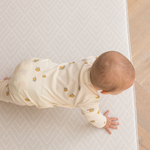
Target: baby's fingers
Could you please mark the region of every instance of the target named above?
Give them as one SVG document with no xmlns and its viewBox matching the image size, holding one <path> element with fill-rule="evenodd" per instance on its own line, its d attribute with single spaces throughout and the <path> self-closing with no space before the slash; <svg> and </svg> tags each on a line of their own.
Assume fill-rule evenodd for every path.
<svg viewBox="0 0 150 150">
<path fill-rule="evenodd" d="M 112 121 L 111 124 L 114 125 L 119 125 L 120 123 Z"/>
<path fill-rule="evenodd" d="M 118 129 L 118 127 L 111 125 L 110 124 L 110 128 L 117 129 Z"/>
<path fill-rule="evenodd" d="M 111 134 L 111 130 L 110 132 L 109 128 L 106 128 L 106 130 L 107 130 L 109 134 Z"/>
<path fill-rule="evenodd" d="M 118 120 L 118 118 L 110 117 L 111 120 Z"/>
</svg>

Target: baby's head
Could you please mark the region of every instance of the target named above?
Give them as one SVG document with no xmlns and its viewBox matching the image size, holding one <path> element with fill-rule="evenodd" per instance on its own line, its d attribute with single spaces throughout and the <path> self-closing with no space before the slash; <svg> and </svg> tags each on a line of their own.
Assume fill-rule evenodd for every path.
<svg viewBox="0 0 150 150">
<path fill-rule="evenodd" d="M 132 86 L 135 80 L 135 70 L 132 64 L 131 63 L 125 56 L 118 52 L 114 51 L 109 51 L 102 54 L 96 59 L 91 68 L 90 75 L 91 82 L 95 89 L 98 90 L 102 90 L 101 93 L 104 94 L 109 94 L 116 95 L 122 92 Z"/>
</svg>

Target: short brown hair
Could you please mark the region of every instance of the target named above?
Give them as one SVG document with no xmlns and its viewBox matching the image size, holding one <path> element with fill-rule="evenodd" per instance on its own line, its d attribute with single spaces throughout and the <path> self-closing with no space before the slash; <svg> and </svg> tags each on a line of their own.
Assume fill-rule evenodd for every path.
<svg viewBox="0 0 150 150">
<path fill-rule="evenodd" d="M 135 70 L 132 64 L 125 56 L 118 52 L 114 51 L 109 51 L 102 54 L 96 59 L 91 68 L 91 72 L 92 84 L 96 87 L 102 89 L 106 91 L 111 92 L 122 89 L 122 88 L 124 84 L 127 80 L 131 80 L 135 78 Z"/>
</svg>

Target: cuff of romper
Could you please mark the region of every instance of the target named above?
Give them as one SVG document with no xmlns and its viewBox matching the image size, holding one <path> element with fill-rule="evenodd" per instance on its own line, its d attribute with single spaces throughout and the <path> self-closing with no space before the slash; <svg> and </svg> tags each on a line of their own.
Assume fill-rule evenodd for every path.
<svg viewBox="0 0 150 150">
<path fill-rule="evenodd" d="M 107 118 L 103 115 L 103 119 L 104 117 L 103 122 L 104 124 L 102 128 L 105 126 L 107 122 Z"/>
</svg>

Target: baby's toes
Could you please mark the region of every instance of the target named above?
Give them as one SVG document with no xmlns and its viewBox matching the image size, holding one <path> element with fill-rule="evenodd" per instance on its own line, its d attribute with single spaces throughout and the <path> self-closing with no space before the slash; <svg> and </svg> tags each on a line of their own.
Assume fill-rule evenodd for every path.
<svg viewBox="0 0 150 150">
<path fill-rule="evenodd" d="M 7 80 L 8 78 L 9 77 L 5 77 L 4 80 Z"/>
</svg>

